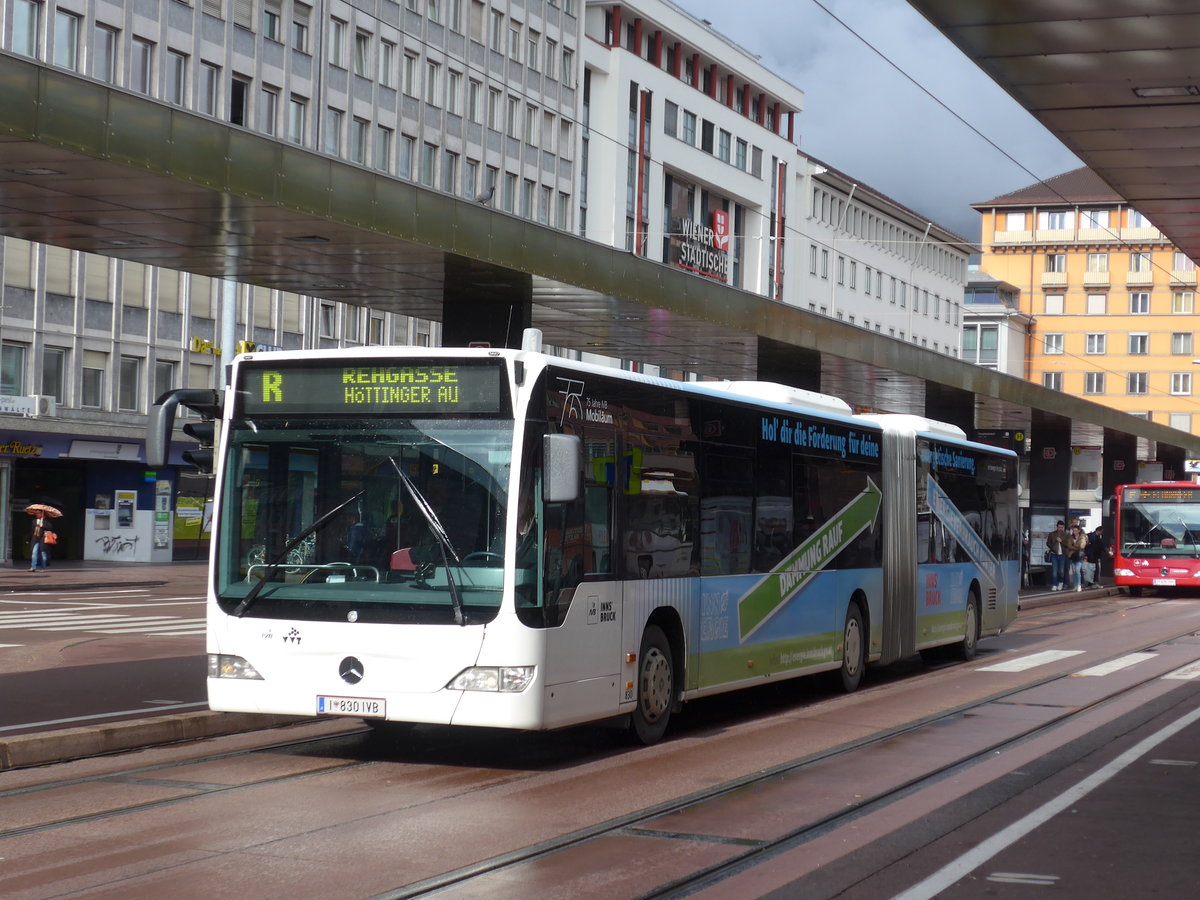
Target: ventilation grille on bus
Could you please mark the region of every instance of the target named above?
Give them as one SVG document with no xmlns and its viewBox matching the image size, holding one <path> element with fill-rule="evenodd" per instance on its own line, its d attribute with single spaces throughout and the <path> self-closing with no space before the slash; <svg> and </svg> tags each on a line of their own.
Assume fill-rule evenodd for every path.
<svg viewBox="0 0 1200 900">
<path fill-rule="evenodd" d="M 986 606 L 987 610 L 996 610 L 998 603 L 998 590 L 994 587 L 987 589 Z"/>
</svg>

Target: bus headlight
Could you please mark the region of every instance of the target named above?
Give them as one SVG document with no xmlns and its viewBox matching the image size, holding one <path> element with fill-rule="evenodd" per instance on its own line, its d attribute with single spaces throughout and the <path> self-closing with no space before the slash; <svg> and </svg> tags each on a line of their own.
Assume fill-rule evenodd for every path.
<svg viewBox="0 0 1200 900">
<path fill-rule="evenodd" d="M 535 666 L 523 667 L 473 667 L 463 670 L 447 685 L 448 689 L 470 691 L 519 692 L 525 690 L 534 678 Z"/>
<path fill-rule="evenodd" d="M 263 680 L 263 678 L 249 662 L 240 656 L 217 654 L 208 654 L 208 678 L 225 678 L 255 680 Z"/>
<path fill-rule="evenodd" d="M 1137 574 L 1133 570 L 1126 568 L 1118 568 L 1114 570 L 1114 576 L 1133 577 Z"/>
</svg>

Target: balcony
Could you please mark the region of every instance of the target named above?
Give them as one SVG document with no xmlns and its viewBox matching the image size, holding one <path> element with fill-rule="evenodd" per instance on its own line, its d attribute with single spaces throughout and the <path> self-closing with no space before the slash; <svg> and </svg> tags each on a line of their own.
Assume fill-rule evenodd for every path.
<svg viewBox="0 0 1200 900">
<path fill-rule="evenodd" d="M 1148 286 L 1153 284 L 1154 276 L 1153 270 L 1147 270 L 1145 271 L 1129 271 L 1126 275 L 1126 285 L 1131 286 Z"/>
<path fill-rule="evenodd" d="M 1083 273 L 1083 283 L 1085 287 L 1097 287 L 1108 286 L 1110 283 L 1110 277 L 1108 271 L 1100 272 L 1087 271 Z"/>
<path fill-rule="evenodd" d="M 1172 286 L 1194 286 L 1197 284 L 1196 269 L 1189 269 L 1187 270 L 1172 270 L 1170 278 Z"/>
<path fill-rule="evenodd" d="M 1166 241 L 1165 236 L 1156 227 L 1150 226 L 1144 227 L 1130 227 L 1122 228 L 1120 234 L 1122 240 L 1131 242 L 1152 241 Z"/>
<path fill-rule="evenodd" d="M 1067 283 L 1067 273 L 1063 272 L 1043 272 L 1041 278 L 1041 285 L 1043 288 L 1050 287 L 1065 287 Z"/>
<path fill-rule="evenodd" d="M 1075 242 L 1075 231 L 1072 227 L 1063 229 L 1038 229 L 1035 233 L 1034 240 L 1038 243 L 1052 243 L 1056 244 L 1071 243 Z"/>
<path fill-rule="evenodd" d="M 994 243 L 999 244 L 1006 244 L 1029 243 L 1033 242 L 1033 232 L 1030 230 L 1016 230 L 1014 231 L 998 231 L 994 233 L 993 238 Z"/>
<path fill-rule="evenodd" d="M 1077 240 L 1082 243 L 1116 242 L 1119 238 L 1115 229 L 1099 227 L 1084 227 L 1079 229 Z"/>
</svg>

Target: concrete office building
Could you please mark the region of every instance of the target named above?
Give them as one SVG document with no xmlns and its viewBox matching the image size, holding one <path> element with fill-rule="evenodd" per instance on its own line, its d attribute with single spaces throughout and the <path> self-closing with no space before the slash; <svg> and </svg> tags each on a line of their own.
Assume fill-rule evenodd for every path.
<svg viewBox="0 0 1200 900">
<path fill-rule="evenodd" d="M 78 76 L 473 202 L 693 270 L 767 296 L 954 355 L 968 248 L 961 239 L 798 150 L 802 93 L 765 69 L 760 61 L 671 3 L 649 0 L 634 7 L 574 0 L 171 0 L 143 5 L 117 0 L 11 0 L 4 4 L 0 48 Z M 324 300 L 318 283 L 286 291 L 230 283 L 119 259 L 130 248 L 113 245 L 111 258 L 5 238 L 0 286 L 0 502 L 11 511 L 0 523 L 0 549 L 20 559 L 29 525 L 22 506 L 47 495 L 67 507 L 59 556 L 144 561 L 195 552 L 203 537 L 205 482 L 188 479 L 185 466 L 149 473 L 140 461 L 146 411 L 163 389 L 220 384 L 220 324 L 229 305 L 236 305 L 236 340 L 264 349 L 442 342 L 439 324 Z"/>
</svg>

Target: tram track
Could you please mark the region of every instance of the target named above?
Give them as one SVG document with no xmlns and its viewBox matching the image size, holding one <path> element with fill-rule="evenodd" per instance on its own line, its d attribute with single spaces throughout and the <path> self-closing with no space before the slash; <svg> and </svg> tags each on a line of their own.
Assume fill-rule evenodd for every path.
<svg viewBox="0 0 1200 900">
<path fill-rule="evenodd" d="M 399 900 L 452 894 L 457 888 L 472 896 L 471 883 L 515 867 L 536 862 L 611 835 L 643 837 L 652 840 L 721 840 L 715 836 L 680 833 L 647 828 L 650 823 L 798 773 L 817 765 L 842 760 L 851 766 L 854 755 L 904 736 L 918 734 L 964 716 L 983 707 L 1070 677 L 1099 663 L 1093 657 L 1085 664 L 1025 683 L 917 721 L 704 790 L 536 845 L 380 894 L 370 900 Z M 779 852 L 785 851 L 848 824 L 898 800 L 962 772 L 1005 751 L 1052 732 L 1163 677 L 1160 673 L 1140 679 L 1115 693 L 1067 711 L 1048 722 L 1027 729 L 956 760 L 857 801 L 850 808 L 815 819 L 769 840 L 746 841 L 730 836 L 721 842 L 741 849 L 730 858 L 635 896 L 637 900 L 686 897 Z M 1194 627 L 1132 649 L 1125 649 L 1109 658 L 1113 660 L 1133 652 L 1142 652 L 1197 633 Z"/>
<path fill-rule="evenodd" d="M 795 846 L 799 846 L 1003 752 L 1059 728 L 1154 681 L 1161 673 L 1138 679 L 1092 703 L 1067 710 L 1036 727 L 1025 728 L 1002 740 L 863 797 L 851 806 L 805 822 L 769 839 L 749 839 L 732 835 L 695 834 L 665 827 L 662 821 L 827 765 L 854 765 L 853 757 L 898 739 L 917 736 L 1016 695 L 1069 677 L 1106 659 L 1092 654 L 1085 662 L 1063 668 L 918 719 L 665 801 L 377 894 L 381 898 L 408 898 L 469 892 L 485 885 L 488 879 L 612 837 L 658 841 L 710 841 L 734 850 L 720 863 L 702 867 L 684 877 L 670 879 L 636 897 L 682 897 Z M 407 768 L 407 761 L 381 756 L 377 745 L 362 745 L 362 738 L 370 729 L 349 724 L 342 730 L 65 779 L 0 790 L 0 804 L 43 791 L 100 783 L 130 783 L 176 787 L 187 794 L 121 805 L 0 830 L 0 841 L 186 804 L 220 795 L 279 786 L 385 764 Z M 218 764 L 267 753 L 325 757 L 343 754 L 345 759 L 319 762 L 303 771 L 224 784 L 201 783 L 171 777 L 172 771 L 204 764 Z M 914 684 L 914 679 L 899 677 L 820 705 L 833 709 L 903 691 Z M 454 752 L 449 731 L 433 731 L 412 766 L 414 771 Z M 554 771 L 557 765 L 534 765 L 484 778 L 476 787 L 509 784 Z M 1195 626 L 1171 630 L 1144 644 L 1123 647 L 1108 659 L 1168 644 L 1195 634 Z M 987 662 L 986 658 L 972 666 L 944 666 L 931 669 L 927 678 L 957 677 Z M 586 767 L 596 756 L 573 753 L 561 758 L 569 766 Z M 1044 626 L 1030 614 L 1027 629 L 1010 629 L 1027 632 Z M 1115 620 L 1110 628 L 1097 632 L 1103 636 L 1126 626 Z M 470 766 L 469 755 L 457 757 L 457 764 Z M 1113 612 L 1111 608 L 1090 616 L 1097 619 Z"/>
</svg>

